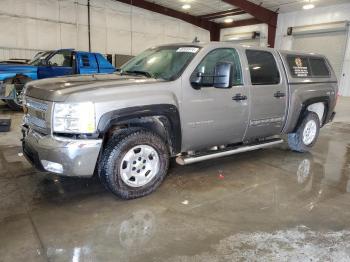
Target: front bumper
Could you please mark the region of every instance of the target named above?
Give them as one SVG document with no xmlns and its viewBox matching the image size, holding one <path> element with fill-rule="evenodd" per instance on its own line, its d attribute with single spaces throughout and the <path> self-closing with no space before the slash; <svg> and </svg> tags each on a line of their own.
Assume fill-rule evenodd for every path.
<svg viewBox="0 0 350 262">
<path fill-rule="evenodd" d="M 0 81 L 0 99 L 8 99 L 13 100 L 15 97 L 15 93 L 14 91 L 15 85 L 11 84 L 6 84 L 2 81 Z"/>
<path fill-rule="evenodd" d="M 23 154 L 31 164 L 41 171 L 47 171 L 66 176 L 88 177 L 93 175 L 94 173 L 98 157 L 102 143 L 102 139 L 95 139 L 91 140 L 89 139 L 83 140 L 63 138 L 50 135 L 43 135 L 23 125 L 22 130 L 23 137 L 22 142 Z M 47 163 L 54 163 L 52 164 L 60 167 L 56 172 L 47 167 Z"/>
</svg>

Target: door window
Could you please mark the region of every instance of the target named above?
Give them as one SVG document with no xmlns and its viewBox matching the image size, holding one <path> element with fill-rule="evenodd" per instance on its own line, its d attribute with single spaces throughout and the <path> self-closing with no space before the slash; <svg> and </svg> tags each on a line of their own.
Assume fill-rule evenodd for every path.
<svg viewBox="0 0 350 262">
<path fill-rule="evenodd" d="M 59 51 L 52 56 L 48 61 L 48 64 L 52 66 L 59 67 L 72 67 L 72 52 L 68 50 L 61 50 L 63 51 Z"/>
<path fill-rule="evenodd" d="M 216 64 L 220 62 L 227 62 L 232 64 L 234 68 L 234 76 L 233 81 L 234 85 L 242 85 L 242 78 L 241 67 L 239 57 L 237 52 L 235 49 L 227 48 L 221 48 L 210 52 L 202 61 L 197 67 L 192 76 L 194 78 L 198 76 L 198 73 L 203 73 L 202 82 L 201 81 L 202 86 L 213 86 L 213 77 L 215 69 Z"/>
<path fill-rule="evenodd" d="M 247 59 L 248 61 L 252 85 L 275 85 L 280 83 L 280 74 L 274 57 L 271 52 L 266 51 L 254 50 L 246 50 Z"/>
</svg>

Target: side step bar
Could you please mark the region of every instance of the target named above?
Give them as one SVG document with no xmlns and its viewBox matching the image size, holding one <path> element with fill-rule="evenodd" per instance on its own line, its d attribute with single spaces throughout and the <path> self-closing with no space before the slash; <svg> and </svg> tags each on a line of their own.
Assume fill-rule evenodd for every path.
<svg viewBox="0 0 350 262">
<path fill-rule="evenodd" d="M 226 149 L 219 151 L 215 152 L 211 152 L 207 154 L 196 155 L 190 156 L 180 156 L 176 158 L 176 160 L 177 164 L 182 165 L 186 165 L 211 159 L 228 156 L 236 154 L 255 150 L 279 144 L 285 142 L 281 139 L 272 139 L 274 140 L 270 140 L 255 144 L 244 146 L 238 147 L 231 149 L 232 150 L 226 148 Z"/>
</svg>

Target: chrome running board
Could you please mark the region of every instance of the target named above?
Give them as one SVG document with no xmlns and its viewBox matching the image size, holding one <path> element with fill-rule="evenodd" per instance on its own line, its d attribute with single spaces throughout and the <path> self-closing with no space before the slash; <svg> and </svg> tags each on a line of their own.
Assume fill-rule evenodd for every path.
<svg viewBox="0 0 350 262">
<path fill-rule="evenodd" d="M 218 151 L 214 152 L 212 151 L 207 154 L 194 155 L 188 156 L 178 156 L 176 159 L 177 164 L 182 165 L 186 165 L 211 159 L 228 156 L 236 154 L 255 150 L 283 143 L 283 139 L 272 139 L 274 140 L 270 140 L 250 145 L 236 147 L 230 150 L 231 149 L 226 148 L 223 150 Z"/>
</svg>

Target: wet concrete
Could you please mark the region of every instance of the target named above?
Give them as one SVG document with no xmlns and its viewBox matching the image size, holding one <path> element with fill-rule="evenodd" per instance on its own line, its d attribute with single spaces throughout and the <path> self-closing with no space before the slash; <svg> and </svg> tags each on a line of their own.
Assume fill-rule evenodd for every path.
<svg viewBox="0 0 350 262">
<path fill-rule="evenodd" d="M 344 103 L 341 119 L 322 129 L 319 141 L 310 153 L 300 154 L 289 151 L 285 145 L 182 167 L 173 164 L 168 177 L 156 192 L 145 198 L 129 201 L 122 201 L 105 191 L 96 178 L 87 179 L 63 178 L 35 171 L 21 155 L 19 126 L 21 114 L 13 114 L 0 105 L 0 114 L 10 114 L 13 119 L 12 132 L 0 134 L 0 261 L 246 261 L 350 261 L 350 124 L 348 103 Z"/>
</svg>

